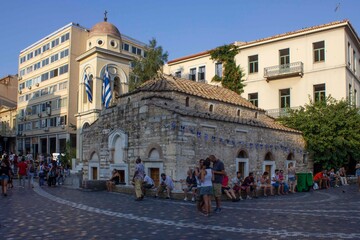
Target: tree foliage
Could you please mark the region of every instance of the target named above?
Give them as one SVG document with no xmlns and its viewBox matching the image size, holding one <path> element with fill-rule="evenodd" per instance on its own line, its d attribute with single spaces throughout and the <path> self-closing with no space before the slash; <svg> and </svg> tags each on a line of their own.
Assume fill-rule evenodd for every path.
<svg viewBox="0 0 360 240">
<path fill-rule="evenodd" d="M 162 68 L 164 64 L 168 59 L 168 52 L 163 52 L 163 48 L 161 46 L 157 46 L 157 42 L 155 38 L 154 38 L 149 41 L 149 45 L 147 45 L 145 50 L 146 54 L 144 57 L 139 57 L 135 59 L 132 63 L 133 67 L 132 71 L 130 75 L 130 82 L 129 87 L 130 91 L 134 89 L 140 85 L 144 82 L 148 80 L 156 78 L 162 75 Z"/>
<path fill-rule="evenodd" d="M 360 155 L 360 120 L 359 109 L 350 105 L 348 101 L 344 100 L 337 101 L 329 95 L 324 101 L 316 102 L 312 102 L 296 110 L 289 110 L 289 115 L 278 120 L 289 127 L 302 131 L 307 144 L 307 149 L 313 157 L 315 165 L 316 163 L 327 169 L 332 167 L 336 168 L 348 164 L 350 159 L 359 159 Z"/>
<path fill-rule="evenodd" d="M 211 60 L 215 60 L 223 63 L 224 71 L 222 77 L 216 76 L 211 81 L 220 81 L 223 87 L 227 88 L 239 94 L 243 93 L 243 89 L 245 85 L 243 82 L 244 73 L 240 67 L 236 65 L 235 57 L 239 52 L 239 47 L 232 44 L 229 45 L 225 45 L 218 47 L 215 49 L 210 51 Z"/>
</svg>

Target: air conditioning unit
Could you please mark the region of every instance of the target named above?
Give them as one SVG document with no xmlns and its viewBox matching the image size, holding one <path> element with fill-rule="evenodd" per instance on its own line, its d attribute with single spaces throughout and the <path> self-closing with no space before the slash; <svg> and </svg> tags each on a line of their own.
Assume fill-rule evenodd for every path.
<svg viewBox="0 0 360 240">
<path fill-rule="evenodd" d="M 49 130 L 48 126 L 47 128 L 46 126 L 44 129 L 45 132 L 48 132 Z"/>
</svg>

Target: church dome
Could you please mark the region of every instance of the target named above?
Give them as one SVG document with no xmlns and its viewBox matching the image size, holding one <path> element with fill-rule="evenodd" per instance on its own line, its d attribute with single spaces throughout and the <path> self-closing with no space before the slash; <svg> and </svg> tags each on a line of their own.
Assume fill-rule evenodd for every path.
<svg viewBox="0 0 360 240">
<path fill-rule="evenodd" d="M 92 28 L 91 28 L 89 37 L 100 35 L 111 35 L 118 38 L 122 38 L 121 37 L 120 31 L 117 28 L 117 27 L 110 23 L 106 21 L 95 24 Z"/>
</svg>

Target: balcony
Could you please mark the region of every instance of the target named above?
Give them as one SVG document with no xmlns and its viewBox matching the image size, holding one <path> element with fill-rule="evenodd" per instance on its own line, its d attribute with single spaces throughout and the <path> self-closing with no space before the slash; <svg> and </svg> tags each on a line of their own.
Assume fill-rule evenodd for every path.
<svg viewBox="0 0 360 240">
<path fill-rule="evenodd" d="M 301 107 L 291 107 L 289 108 L 284 108 L 270 109 L 266 111 L 266 114 L 271 117 L 275 118 L 284 117 L 282 116 L 287 116 L 289 113 L 289 109 L 296 110 L 300 108 Z"/>
<path fill-rule="evenodd" d="M 285 65 L 280 65 L 264 68 L 264 78 L 266 78 L 267 83 L 271 80 L 273 80 L 288 77 L 298 76 L 302 77 L 304 73 L 303 67 L 303 63 L 301 62 L 293 62 L 295 63 L 283 64 Z"/>
</svg>

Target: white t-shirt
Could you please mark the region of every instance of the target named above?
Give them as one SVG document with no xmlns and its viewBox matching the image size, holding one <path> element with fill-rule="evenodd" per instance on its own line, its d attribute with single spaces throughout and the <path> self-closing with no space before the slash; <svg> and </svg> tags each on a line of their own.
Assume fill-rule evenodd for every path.
<svg viewBox="0 0 360 240">
<path fill-rule="evenodd" d="M 150 185 L 154 185 L 154 181 L 147 175 L 144 177 L 144 182 Z"/>
</svg>

